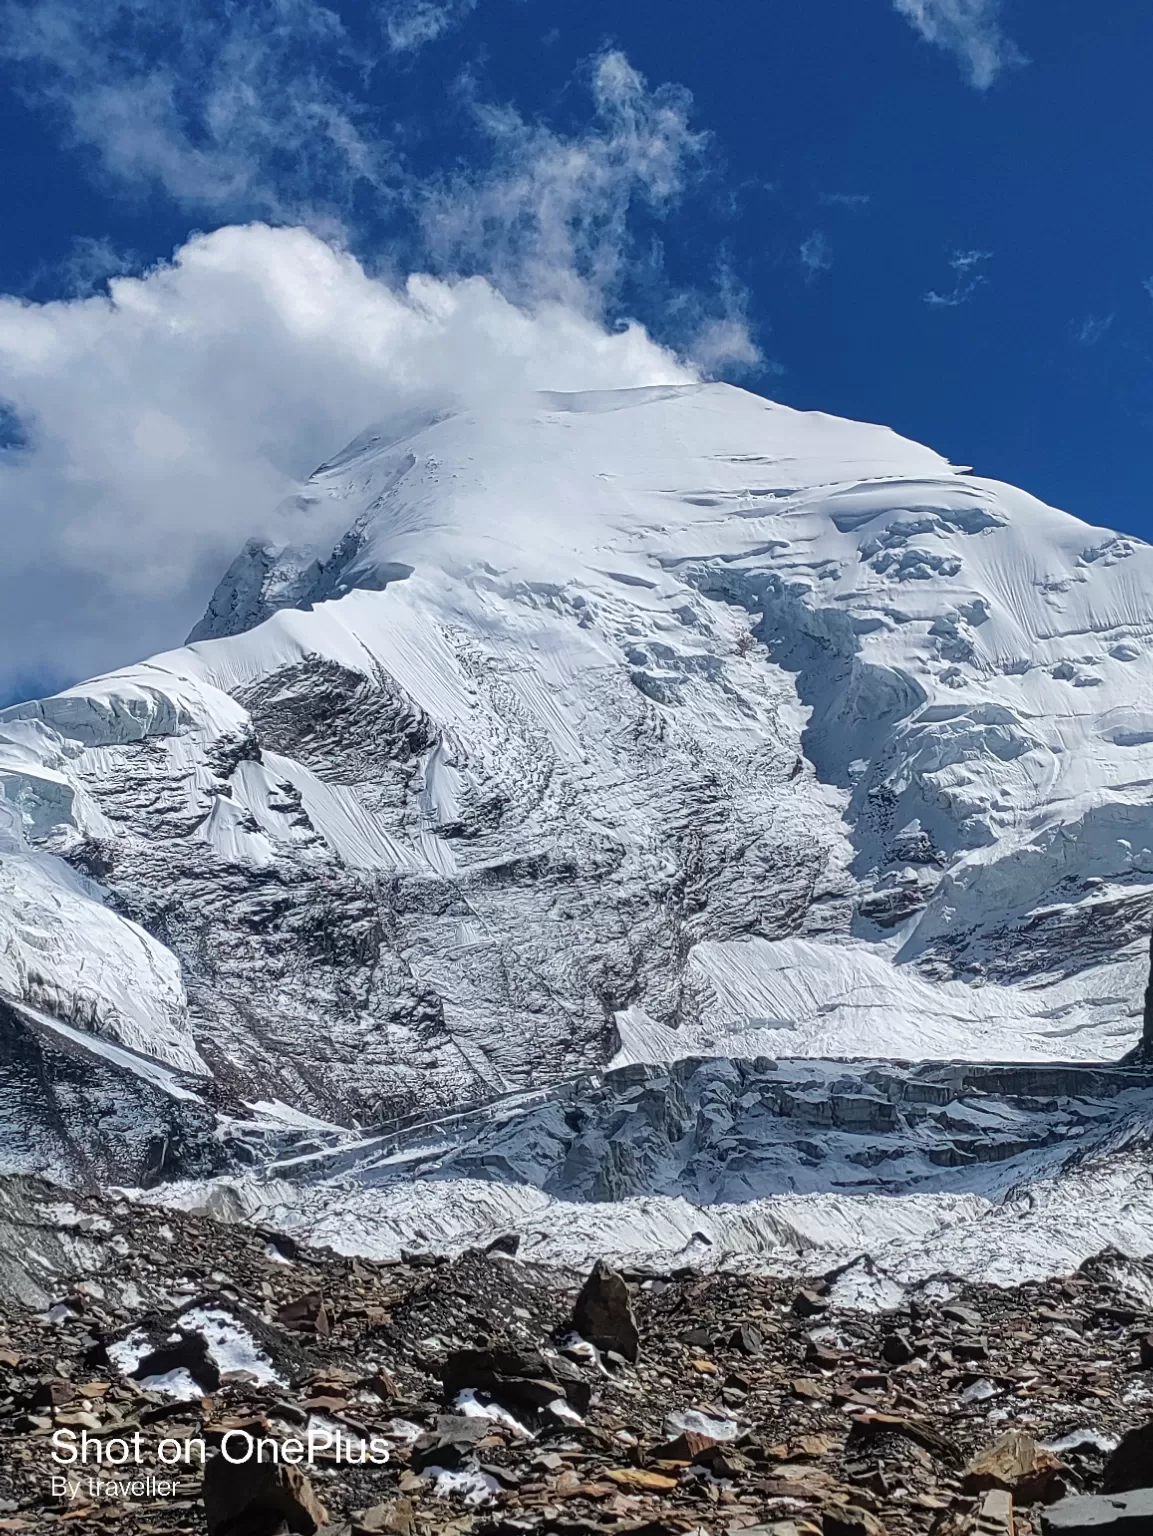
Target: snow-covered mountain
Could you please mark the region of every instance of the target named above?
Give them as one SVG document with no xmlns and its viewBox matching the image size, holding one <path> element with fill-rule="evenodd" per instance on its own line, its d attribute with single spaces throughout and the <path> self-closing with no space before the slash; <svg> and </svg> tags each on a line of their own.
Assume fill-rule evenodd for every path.
<svg viewBox="0 0 1153 1536">
<path fill-rule="evenodd" d="M 186 646 L 0 715 L 0 1019 L 10 1163 L 132 1181 L 215 1171 L 299 1135 L 396 1121 L 573 1080 L 609 1065 L 693 1057 L 956 1058 L 974 1062 L 1111 1060 L 1138 1046 L 1153 897 L 1153 550 L 963 471 L 886 429 L 788 409 L 722 384 L 532 397 L 515 411 L 433 410 L 366 432 L 304 485 L 294 510 L 317 530 L 307 548 L 250 544 L 233 563 Z"/>
</svg>

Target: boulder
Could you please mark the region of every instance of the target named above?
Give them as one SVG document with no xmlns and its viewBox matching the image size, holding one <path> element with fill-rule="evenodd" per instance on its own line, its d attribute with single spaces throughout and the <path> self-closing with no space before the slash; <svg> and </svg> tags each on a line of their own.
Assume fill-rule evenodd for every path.
<svg viewBox="0 0 1153 1536">
<path fill-rule="evenodd" d="M 353 1536 L 390 1536 L 415 1536 L 416 1529 L 411 1501 L 405 1497 L 399 1497 L 393 1500 L 371 1507 L 353 1519 Z"/>
<path fill-rule="evenodd" d="M 592 1390 L 577 1371 L 563 1383 L 553 1378 L 551 1362 L 546 1362 L 539 1353 L 492 1345 L 486 1348 L 455 1351 L 448 1356 L 441 1370 L 446 1396 L 451 1401 L 461 1390 L 470 1389 L 485 1392 L 518 1416 L 533 1416 L 558 1400 L 567 1401 L 576 1412 L 582 1414 L 588 1409 Z"/>
<path fill-rule="evenodd" d="M 1153 1488 L 1153 1419 L 1126 1433 L 1106 1464 L 1102 1488 L 1103 1493 L 1108 1494 Z"/>
<path fill-rule="evenodd" d="M 881 1349 L 881 1354 L 886 1363 L 896 1366 L 907 1364 L 915 1358 L 915 1350 L 907 1334 L 897 1331 L 889 1334 L 884 1338 Z"/>
<path fill-rule="evenodd" d="M 614 1351 L 630 1363 L 635 1363 L 639 1354 L 639 1335 L 632 1310 L 627 1283 L 622 1276 L 602 1261 L 598 1259 L 579 1293 L 573 1312 L 573 1324 L 581 1336 L 604 1351 Z"/>
<path fill-rule="evenodd" d="M 971 1459 L 963 1473 L 962 1486 L 964 1493 L 975 1494 L 997 1489 L 1009 1492 L 1022 1504 L 1042 1503 L 1049 1504 L 1061 1498 L 1066 1491 L 1065 1466 L 1053 1453 L 1039 1448 L 1031 1436 L 1018 1429 L 1006 1433 Z"/>
<path fill-rule="evenodd" d="M 1146 1488 L 1113 1495 L 1085 1495 L 1066 1498 L 1049 1508 L 1043 1516 L 1042 1529 L 1046 1536 L 1153 1536 L 1153 1489 Z"/>
<path fill-rule="evenodd" d="M 312 1536 L 328 1518 L 307 1477 L 295 1467 L 251 1460 L 238 1463 L 230 1462 L 218 1455 L 206 1463 L 202 1491 L 208 1536 L 270 1536 L 284 1526 L 297 1536 Z"/>
<path fill-rule="evenodd" d="M 497 1427 L 488 1419 L 454 1415 L 443 1415 L 438 1418 L 435 1430 L 420 1435 L 413 1444 L 410 1462 L 411 1470 L 419 1473 L 429 1466 L 455 1469 L 465 1465 L 473 1458 L 478 1442 L 484 1439 Z"/>
<path fill-rule="evenodd" d="M 805 1318 L 818 1316 L 827 1311 L 830 1306 L 829 1300 L 811 1289 L 803 1288 L 796 1293 L 792 1305 L 792 1311 L 795 1316 Z"/>
</svg>

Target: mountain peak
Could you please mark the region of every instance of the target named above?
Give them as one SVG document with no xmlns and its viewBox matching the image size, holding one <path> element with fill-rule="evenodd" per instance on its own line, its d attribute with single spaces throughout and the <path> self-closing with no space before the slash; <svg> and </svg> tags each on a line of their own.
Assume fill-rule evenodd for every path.
<svg viewBox="0 0 1153 1536">
<path fill-rule="evenodd" d="M 128 1179 L 156 1136 L 183 1169 L 210 1167 L 238 1137 L 329 1133 L 441 1114 L 672 1058 L 866 1057 L 1085 1062 L 1118 1056 L 1137 1042 L 1153 881 L 1153 550 L 961 470 L 885 428 L 790 409 L 724 385 L 528 397 L 516 410 L 424 409 L 364 433 L 305 483 L 292 505 L 292 545 L 249 544 L 235 560 L 187 646 L 0 716 L 0 777 L 10 822 L 0 876 L 4 995 L 41 1054 L 24 1091 L 42 1120 L 45 1166 L 92 1160 Z M 138 1134 L 109 1145 L 69 1102 L 60 1055 L 85 1050 L 136 1094 Z M 209 1107 L 228 1122 L 223 1141 L 205 1136 Z"/>
<path fill-rule="evenodd" d="M 883 429 L 781 407 L 728 385 L 670 385 L 572 393 L 543 392 L 527 397 L 517 410 L 416 410 L 366 430 L 312 476 L 284 508 L 285 522 L 315 529 L 307 541 L 284 545 L 251 540 L 225 574 L 189 641 L 241 633 L 281 608 L 303 608 L 356 589 L 379 590 L 411 573 L 451 565 L 456 573 L 551 579 L 587 573 L 598 551 L 617 550 L 642 583 L 660 566 L 660 529 L 688 538 L 718 522 L 714 510 L 729 506 L 755 510 L 823 479 L 852 484 L 862 478 L 956 474 L 940 457 Z M 741 552 L 740 522 L 726 530 L 729 557 Z"/>
</svg>

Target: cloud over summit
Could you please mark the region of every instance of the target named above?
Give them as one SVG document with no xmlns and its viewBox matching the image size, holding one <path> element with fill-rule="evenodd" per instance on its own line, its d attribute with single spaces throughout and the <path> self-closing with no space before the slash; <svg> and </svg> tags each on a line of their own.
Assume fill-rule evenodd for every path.
<svg viewBox="0 0 1153 1536">
<path fill-rule="evenodd" d="M 142 200 L 159 194 L 212 234 L 191 236 L 172 259 L 130 277 L 109 240 L 87 237 L 39 285 L 77 294 L 71 301 L 0 300 L 0 405 L 9 428 L 0 444 L 0 514 L 7 534 L 0 580 L 0 655 L 29 657 L 53 681 L 125 661 L 177 640 L 244 536 L 279 532 L 275 508 L 313 468 L 368 425 L 415 398 L 474 395 L 490 403 L 528 390 L 625 387 L 756 365 L 759 355 L 745 319 L 745 291 L 722 261 L 704 285 L 678 289 L 653 262 L 651 229 L 706 176 L 706 135 L 692 124 L 689 92 L 647 82 L 620 50 L 603 50 L 577 74 L 565 128 L 493 99 L 469 76 L 443 106 L 466 124 L 469 158 L 414 171 L 410 127 L 392 108 L 387 74 L 469 17 L 476 0 L 376 0 L 355 13 L 301 0 L 170 0 L 0 0 L 0 52 L 19 65 L 27 101 L 59 125 L 107 185 Z M 665 340 L 685 362 L 630 319 L 629 282 L 639 269 Z M 636 235 L 638 214 L 651 226 L 647 243 Z"/>
<path fill-rule="evenodd" d="M 306 230 L 250 225 L 194 238 L 172 260 L 141 277 L 113 279 L 108 295 L 36 305 L 13 299 L 0 300 L 0 367 L 10 410 L 27 442 L 5 450 L 0 489 L 7 542 L 0 578 L 0 656 L 34 655 L 60 676 L 92 671 L 174 643 L 197 615 L 207 593 L 245 534 L 293 535 L 275 509 L 309 472 L 359 431 L 415 400 L 500 402 L 540 388 L 576 390 L 685 380 L 692 373 L 635 325 L 613 330 L 561 302 L 518 308 L 481 277 L 452 281 L 416 275 L 396 287 L 368 274 L 356 259 Z"/>
</svg>

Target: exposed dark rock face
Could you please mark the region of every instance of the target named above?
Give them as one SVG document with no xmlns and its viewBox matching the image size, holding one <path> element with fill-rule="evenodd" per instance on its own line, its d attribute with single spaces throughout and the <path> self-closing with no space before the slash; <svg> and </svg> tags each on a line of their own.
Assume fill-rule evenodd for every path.
<svg viewBox="0 0 1153 1536">
<path fill-rule="evenodd" d="M 138 1075 L 122 1066 L 134 1056 L 121 1048 L 118 1061 L 101 1054 L 101 1040 L 41 1023 L 29 1011 L 14 1009 L 0 1000 L 0 1140 L 7 1165 L 69 1178 L 88 1185 L 115 1182 L 147 1186 L 174 1175 L 207 1176 L 220 1171 L 230 1159 L 216 1134 L 216 1118 L 210 1108 L 191 1095 L 178 1098 L 149 1079 L 153 1064 L 142 1061 Z"/>
</svg>

